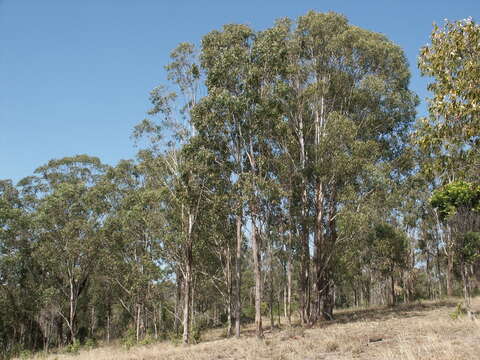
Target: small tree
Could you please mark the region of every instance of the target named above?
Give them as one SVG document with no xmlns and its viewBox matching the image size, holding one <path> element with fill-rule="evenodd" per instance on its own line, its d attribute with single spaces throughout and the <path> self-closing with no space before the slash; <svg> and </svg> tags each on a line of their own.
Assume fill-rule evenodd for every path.
<svg viewBox="0 0 480 360">
<path fill-rule="evenodd" d="M 395 272 L 396 270 L 405 266 L 406 253 L 408 248 L 407 245 L 407 240 L 404 234 L 390 224 L 383 223 L 376 225 L 370 236 L 370 242 L 372 249 L 372 262 L 374 263 L 374 267 L 384 276 L 388 279 L 390 279 L 390 305 L 394 306 L 396 302 L 395 295 Z"/>
<path fill-rule="evenodd" d="M 480 186 L 470 183 L 462 181 L 457 181 L 444 186 L 434 192 L 430 200 L 431 205 L 438 210 L 441 220 L 449 226 L 452 232 L 452 237 L 454 248 L 454 253 L 459 263 L 461 270 L 465 303 L 468 312 L 471 313 L 471 296 L 470 283 L 472 275 L 471 267 L 474 261 L 478 258 L 480 251 Z"/>
</svg>

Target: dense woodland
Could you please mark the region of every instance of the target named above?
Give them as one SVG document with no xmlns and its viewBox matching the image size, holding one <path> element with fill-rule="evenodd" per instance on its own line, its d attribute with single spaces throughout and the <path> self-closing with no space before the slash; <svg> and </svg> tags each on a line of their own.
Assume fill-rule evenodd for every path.
<svg viewBox="0 0 480 360">
<path fill-rule="evenodd" d="M 199 47 L 185 42 L 174 49 L 166 69 L 170 83 L 152 89 L 149 116 L 133 129 L 133 139 L 139 150 L 136 158 L 108 166 L 95 157 L 80 155 L 52 160 L 15 185 L 9 180 L 0 180 L 0 352 L 4 358 L 24 350 L 43 350 L 94 341 L 135 343 L 165 339 L 187 343 L 198 342 L 205 328 L 224 327 L 226 336 L 241 336 L 242 324 L 255 321 L 257 337 L 262 337 L 263 328 L 300 321 L 303 327 L 335 318 L 335 308 L 394 304 L 455 295 L 464 297 L 464 306 L 469 311 L 469 298 L 479 291 L 480 207 L 479 167 L 480 163 L 480 27 L 471 18 L 434 27 L 430 44 L 421 49 L 418 66 L 430 80 L 429 116 L 417 119 L 418 96 L 409 89 L 410 70 L 402 49 L 383 35 L 351 25 L 342 14 L 310 12 L 294 20 L 281 18 L 270 28 L 259 32 L 245 25 L 229 24 L 204 36 Z"/>
</svg>

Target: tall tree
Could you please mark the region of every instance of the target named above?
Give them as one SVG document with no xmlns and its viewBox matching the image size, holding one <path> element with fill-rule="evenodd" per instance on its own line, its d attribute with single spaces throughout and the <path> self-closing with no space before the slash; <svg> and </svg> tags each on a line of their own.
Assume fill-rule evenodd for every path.
<svg viewBox="0 0 480 360">
<path fill-rule="evenodd" d="M 99 159 L 85 155 L 80 155 L 52 161 L 36 170 L 38 176 L 24 179 L 19 184 L 25 188 L 32 190 L 36 196 L 34 206 L 34 219 L 38 237 L 34 254 L 45 277 L 45 281 L 58 308 L 58 313 L 64 320 L 69 330 L 70 341 L 75 342 L 78 332 L 77 319 L 80 296 L 87 290 L 89 281 L 97 266 L 97 256 L 101 256 L 102 242 L 99 234 L 105 215 L 109 209 L 105 194 L 105 189 L 99 181 L 106 168 Z"/>
<path fill-rule="evenodd" d="M 307 103 L 303 116 L 310 136 L 307 140 L 307 168 L 310 174 L 309 181 L 313 189 L 312 209 L 314 228 L 316 313 L 311 314 L 313 321 L 322 313 L 325 318 L 332 318 L 332 267 L 330 263 L 342 237 L 337 228 L 340 207 L 345 200 L 345 191 L 359 183 L 368 175 L 365 170 L 374 167 L 391 172 L 391 176 L 400 171 L 398 164 L 391 162 L 400 156 L 405 148 L 407 131 L 413 120 L 418 99 L 408 88 L 409 72 L 402 50 L 383 36 L 348 24 L 347 19 L 335 13 L 324 14 L 311 12 L 299 18 L 295 34 L 300 44 L 300 61 L 306 73 L 303 86 Z M 322 302 L 323 310 L 319 310 Z"/>
<path fill-rule="evenodd" d="M 197 60 L 197 55 L 194 45 L 187 43 L 182 43 L 171 52 L 171 63 L 166 66 L 168 78 L 177 88 L 179 92 L 167 92 L 165 87 L 161 86 L 154 89 L 151 93 L 151 100 L 153 107 L 148 114 L 157 117 L 158 121 L 154 120 L 145 120 L 135 127 L 134 136 L 139 140 L 146 136 L 150 141 L 150 146 L 139 153 L 139 158 L 149 169 L 149 186 L 155 186 L 159 189 L 163 188 L 167 199 L 166 203 L 171 215 L 172 232 L 180 234 L 181 257 L 177 259 L 182 276 L 183 284 L 183 341 L 186 345 L 190 340 L 193 268 L 193 247 L 196 236 L 195 231 L 203 202 L 205 177 L 199 176 L 201 171 L 196 172 L 195 167 L 203 165 L 195 160 L 194 152 L 189 146 L 189 142 L 196 133 L 195 125 L 191 118 L 193 109 L 198 100 L 201 75 Z M 180 109 L 175 108 L 175 100 L 178 96 L 183 96 Z"/>
</svg>

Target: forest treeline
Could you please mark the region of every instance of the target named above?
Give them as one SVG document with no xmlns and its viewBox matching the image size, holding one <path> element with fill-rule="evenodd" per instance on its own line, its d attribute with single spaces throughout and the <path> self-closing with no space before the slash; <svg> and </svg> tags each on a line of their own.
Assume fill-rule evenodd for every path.
<svg viewBox="0 0 480 360">
<path fill-rule="evenodd" d="M 225 326 L 227 336 L 240 336 L 243 323 L 255 321 L 257 337 L 262 337 L 265 318 L 271 326 L 296 319 L 305 326 L 334 319 L 334 308 L 388 304 L 463 294 L 468 311 L 470 297 L 479 288 L 480 210 L 479 162 L 480 106 L 480 27 L 470 18 L 433 28 L 431 44 L 421 49 L 418 65 L 423 74 L 432 78 L 428 117 L 416 119 L 417 96 L 409 88 L 410 70 L 402 49 L 383 35 L 351 25 L 342 14 L 311 12 L 295 20 L 281 19 L 264 31 L 256 31 L 245 25 L 229 24 L 204 36 L 199 47 L 183 42 L 171 53 L 171 63 L 166 66 L 169 84 L 155 88 L 149 96 L 153 107 L 132 133 L 139 150 L 136 159 L 120 161 L 116 166 L 105 165 L 96 157 L 81 155 L 52 160 L 15 185 L 9 180 L 0 181 L 0 352 L 6 357 L 24 350 L 42 350 L 90 341 L 178 339 L 188 344 L 199 340 L 202 329 Z"/>
</svg>

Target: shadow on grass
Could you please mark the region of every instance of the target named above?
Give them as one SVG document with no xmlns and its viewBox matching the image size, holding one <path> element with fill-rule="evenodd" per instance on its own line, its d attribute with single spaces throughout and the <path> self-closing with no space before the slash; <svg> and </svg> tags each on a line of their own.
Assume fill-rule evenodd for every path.
<svg viewBox="0 0 480 360">
<path fill-rule="evenodd" d="M 443 308 L 454 308 L 458 302 L 454 299 L 450 299 L 433 302 L 418 302 L 407 304 L 400 304 L 393 307 L 391 306 L 375 307 L 364 309 L 352 309 L 340 310 L 334 315 L 334 319 L 330 321 L 322 321 L 320 326 L 327 326 L 333 324 L 339 324 L 352 323 L 362 321 L 380 321 L 395 318 L 409 318 L 425 316 L 423 313 L 436 309 Z"/>
<path fill-rule="evenodd" d="M 445 299 L 447 300 L 416 302 L 408 304 L 403 303 L 394 307 L 388 306 L 377 306 L 361 309 L 339 309 L 334 312 L 334 319 L 330 321 L 326 321 L 322 320 L 311 326 L 302 327 L 298 320 L 293 321 L 291 328 L 285 322 L 278 326 L 278 322 L 273 329 L 267 324 L 264 323 L 264 335 L 269 336 L 290 329 L 302 329 L 309 328 L 324 327 L 336 324 L 343 324 L 368 321 L 381 321 L 396 318 L 412 318 L 425 316 L 427 312 L 437 309 L 446 308 L 455 308 L 461 299 Z M 243 337 L 255 337 L 255 329 L 253 323 L 244 323 L 241 333 Z M 225 338 L 225 336 L 214 337 L 205 342 L 213 341 Z"/>
</svg>

